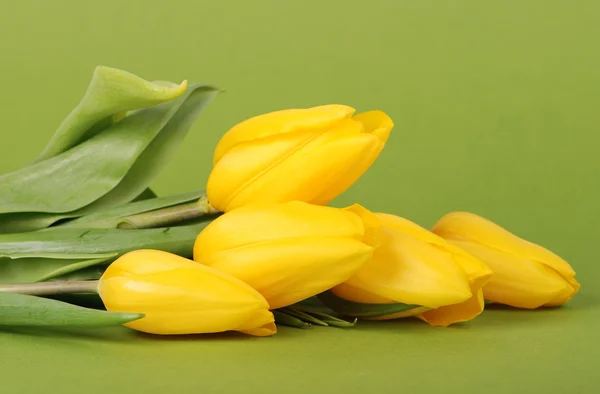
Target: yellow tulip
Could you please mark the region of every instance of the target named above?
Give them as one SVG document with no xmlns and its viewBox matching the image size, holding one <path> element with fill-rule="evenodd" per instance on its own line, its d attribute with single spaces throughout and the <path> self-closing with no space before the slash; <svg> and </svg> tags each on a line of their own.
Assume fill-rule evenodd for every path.
<svg viewBox="0 0 600 394">
<path fill-rule="evenodd" d="M 370 213 L 357 214 L 341 209 L 313 205 L 301 202 L 251 205 L 228 212 L 216 219 L 201 232 L 194 245 L 194 260 L 235 276 L 259 291 L 267 300 L 272 309 L 284 307 L 308 298 L 347 280 L 371 258 L 376 240 L 377 227 L 372 225 Z"/>
<path fill-rule="evenodd" d="M 463 212 L 455 212 L 445 216 L 434 226 L 433 231 L 449 241 L 476 256 L 493 270 L 494 274 L 483 290 L 486 300 L 522 308 L 536 308 L 542 306 L 555 306 L 565 303 L 571 299 L 579 289 L 580 285 L 575 279 L 575 272 L 567 262 L 547 249 L 522 239 L 490 221 L 474 214 Z"/>
<path fill-rule="evenodd" d="M 101 278 L 98 289 L 107 310 L 112 311 L 145 313 L 145 318 L 124 324 L 132 329 L 153 334 L 186 334 L 211 333 L 235 330 L 258 336 L 273 335 L 276 331 L 273 314 L 269 311 L 267 302 L 257 291 L 238 279 L 214 269 L 176 255 L 156 250 L 138 250 L 123 255 L 110 265 Z"/>
<path fill-rule="evenodd" d="M 432 325 L 445 326 L 453 323 L 471 320 L 483 311 L 484 302 L 481 290 L 492 274 L 491 270 L 476 258 L 427 230 L 408 220 L 397 216 L 382 213 L 376 214 L 381 226 L 380 237 L 380 245 L 376 250 L 371 261 L 346 282 L 332 289 L 332 293 L 343 300 L 361 304 L 387 304 L 398 303 L 414 306 L 399 313 L 390 313 L 366 315 L 362 313 L 369 310 L 368 305 L 362 305 L 360 313 L 354 316 L 376 320 L 384 320 L 410 316 L 417 316 Z"/>
<path fill-rule="evenodd" d="M 353 184 L 373 163 L 383 148 L 393 126 L 392 120 L 382 111 L 370 111 L 353 116 L 355 109 L 342 105 L 327 105 L 306 109 L 292 109 L 278 111 L 254 117 L 240 123 L 228 131 L 219 142 L 214 153 L 214 167 L 208 180 L 207 191 L 209 200 L 216 209 L 226 212 L 251 203 L 300 201 L 321 205 L 325 205 Z"/>
</svg>

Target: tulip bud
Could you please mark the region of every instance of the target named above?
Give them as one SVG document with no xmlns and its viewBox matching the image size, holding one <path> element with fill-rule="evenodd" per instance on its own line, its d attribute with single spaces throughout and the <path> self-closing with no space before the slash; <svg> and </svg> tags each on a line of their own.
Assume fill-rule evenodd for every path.
<svg viewBox="0 0 600 394">
<path fill-rule="evenodd" d="M 571 299 L 579 289 L 580 285 L 575 279 L 575 272 L 567 262 L 547 249 L 522 239 L 492 222 L 474 214 L 463 212 L 456 212 L 443 216 L 433 229 L 434 232 L 477 257 L 491 268 L 494 274 L 483 290 L 485 299 L 494 302 L 522 308 L 536 308 L 542 306 L 555 306 L 565 303 Z"/>
<path fill-rule="evenodd" d="M 308 298 L 347 280 L 371 258 L 377 230 L 367 218 L 342 209 L 312 205 L 302 202 L 286 202 L 288 203 L 251 205 L 228 212 L 216 219 L 201 232 L 194 245 L 194 260 L 235 276 L 259 291 L 267 300 L 272 309 L 284 307 Z"/>
<path fill-rule="evenodd" d="M 356 304 L 354 308 L 358 313 L 352 314 L 352 309 L 343 311 L 357 317 L 375 320 L 384 320 L 409 316 L 417 316 L 432 325 L 445 326 L 453 323 L 471 320 L 482 312 L 484 305 L 481 288 L 489 279 L 492 273 L 482 262 L 427 230 L 408 220 L 391 214 L 376 214 L 381 226 L 380 237 L 380 246 L 375 250 L 372 260 L 347 281 L 331 290 L 334 296 Z M 397 307 L 385 304 L 400 303 Z M 371 309 L 368 304 L 379 304 Z"/>
<path fill-rule="evenodd" d="M 293 109 L 278 111 L 254 117 L 240 123 L 228 131 L 217 145 L 214 156 L 214 167 L 208 181 L 207 192 L 209 200 L 216 209 L 226 212 L 248 204 L 266 202 L 271 203 L 297 200 L 319 205 L 325 205 L 353 184 L 373 163 L 383 148 L 393 126 L 392 120 L 382 111 L 371 111 L 352 116 L 355 111 L 352 107 L 340 105 L 327 105 L 306 109 Z"/>
<path fill-rule="evenodd" d="M 97 289 L 108 311 L 132 311 L 144 313 L 146 317 L 124 324 L 132 329 L 153 334 L 186 334 L 211 333 L 235 330 L 258 336 L 273 335 L 276 331 L 273 314 L 269 312 L 266 300 L 252 288 L 238 279 L 214 269 L 173 254 L 156 250 L 137 250 L 123 255 L 110 265 L 101 278 Z"/>
</svg>

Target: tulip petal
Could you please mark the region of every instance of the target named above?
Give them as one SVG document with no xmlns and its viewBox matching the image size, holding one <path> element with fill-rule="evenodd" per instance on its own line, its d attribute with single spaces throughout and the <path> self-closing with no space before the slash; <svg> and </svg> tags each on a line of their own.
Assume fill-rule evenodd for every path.
<svg viewBox="0 0 600 394">
<path fill-rule="evenodd" d="M 331 289 L 331 293 L 332 293 L 340 298 L 348 301 L 357 303 L 374 304 L 385 304 L 397 302 L 392 299 L 380 296 L 369 291 L 361 287 L 356 287 L 349 284 L 346 282 L 338 285 Z"/>
<path fill-rule="evenodd" d="M 266 300 L 255 290 L 245 283 L 234 277 L 214 269 L 166 252 L 143 250 L 126 254 L 110 265 L 100 280 L 99 293 L 108 311 L 140 311 L 145 313 L 145 318 L 126 324 L 130 328 L 149 333 L 160 334 L 181 334 L 208 333 L 242 329 L 248 330 L 263 326 L 274 321 L 273 315 L 269 312 Z M 152 267 L 156 267 L 156 271 L 152 271 Z M 171 269 L 165 269 L 168 264 Z"/>
<path fill-rule="evenodd" d="M 573 279 L 568 281 L 569 286 L 565 286 L 565 289 L 560 293 L 552 300 L 543 305 L 545 306 L 558 306 L 570 301 L 579 290 L 581 285 Z"/>
<path fill-rule="evenodd" d="M 455 304 L 465 301 L 472 296 L 467 277 L 462 269 L 453 261 L 450 253 L 432 247 L 425 242 L 418 240 L 399 232 L 383 227 L 381 231 L 381 246 L 375 250 L 372 260 L 360 270 L 346 284 L 358 288 L 363 288 L 377 295 L 400 303 L 421 305 L 430 308 L 437 308 L 441 306 Z"/>
<path fill-rule="evenodd" d="M 218 251 L 197 260 L 236 277 L 249 284 L 264 296 L 272 309 L 281 308 L 311 297 L 347 280 L 371 258 L 374 249 L 355 239 L 332 237 L 313 236 L 262 242 L 241 248 Z"/>
<path fill-rule="evenodd" d="M 441 308 L 433 309 L 421 313 L 420 318 L 433 326 L 440 326 L 445 327 L 455 323 L 465 322 L 473 319 L 483 312 L 485 304 L 483 293 L 480 287 L 470 299 L 462 303 L 439 307 Z"/>
<path fill-rule="evenodd" d="M 175 268 L 196 268 L 196 262 L 165 252 L 159 252 L 157 257 L 157 250 L 141 249 L 133 251 L 127 253 L 127 259 L 118 259 L 109 266 L 104 273 L 104 277 L 133 277 L 135 276 L 173 270 Z"/>
<path fill-rule="evenodd" d="M 212 293 L 215 288 L 208 290 L 199 284 L 211 283 L 205 278 L 197 278 L 197 270 L 175 271 L 150 274 L 141 277 L 131 278 L 116 277 L 104 280 L 100 294 L 107 309 L 111 311 L 122 311 L 143 310 L 146 316 L 142 319 L 126 324 L 130 328 L 149 333 L 166 335 L 222 332 L 236 329 L 248 321 L 255 321 L 260 326 L 266 324 L 274 318 L 265 314 L 268 307 L 255 299 L 236 292 L 236 286 L 227 286 L 216 294 Z M 182 290 L 182 275 L 187 275 L 190 282 L 195 282 L 195 289 Z"/>
<path fill-rule="evenodd" d="M 194 260 L 204 263 L 214 259 L 214 254 L 232 249 L 242 248 L 271 241 L 311 236 L 348 238 L 362 241 L 365 235 L 365 229 L 361 217 L 351 212 L 335 208 L 317 206 L 301 202 L 293 201 L 285 203 L 270 205 L 263 204 L 243 207 L 227 213 L 216 219 L 203 230 L 198 237 L 194 246 Z"/>
<path fill-rule="evenodd" d="M 549 250 L 520 238 L 488 220 L 468 212 L 454 212 L 443 217 L 434 227 L 433 231 L 456 244 L 461 243 L 467 248 L 475 250 L 481 254 L 480 258 L 493 268 L 495 274 L 484 292 L 485 298 L 494 297 L 498 303 L 504 300 L 510 305 L 531 308 L 538 306 L 553 306 L 562 304 L 570 300 L 581 286 L 575 279 L 575 272 L 567 262 Z M 511 297 L 508 292 L 514 292 Z M 527 284 L 527 280 L 533 281 Z"/>
<path fill-rule="evenodd" d="M 364 132 L 360 135 L 355 136 L 330 133 L 328 137 L 338 137 L 337 141 L 333 140 L 328 144 L 321 145 L 319 151 L 315 151 L 315 161 L 317 155 L 321 157 L 321 171 L 315 179 L 320 181 L 313 190 L 321 192 L 315 194 L 310 201 L 312 204 L 325 205 L 344 192 L 358 180 L 373 164 L 383 149 L 385 142 L 381 137 L 371 133 Z"/>
<path fill-rule="evenodd" d="M 364 267 L 350 280 L 332 289 L 332 293 L 347 301 L 371 304 L 393 305 L 394 303 L 423 305 L 403 312 L 389 314 L 375 318 L 379 320 L 417 316 L 433 325 L 446 326 L 456 322 L 470 320 L 482 312 L 484 305 L 481 289 L 492 275 L 492 270 L 474 256 L 422 227 L 406 219 L 394 215 L 379 213 L 374 215 L 381 228 L 379 238 L 381 246 L 375 252 L 373 260 Z M 364 208 L 359 206 L 347 208 L 360 215 Z"/>
<path fill-rule="evenodd" d="M 282 184 L 276 185 L 274 190 L 252 190 L 255 194 L 243 193 L 247 187 L 311 141 L 318 137 L 323 131 L 302 131 L 243 143 L 233 148 L 213 167 L 207 183 L 207 193 L 209 200 L 216 209 L 227 212 L 241 206 L 250 204 L 297 200 L 306 201 L 302 196 L 299 183 L 294 178 L 295 172 L 288 174 L 280 180 Z"/>
<path fill-rule="evenodd" d="M 216 208 L 226 212 L 245 205 L 262 202 L 269 203 L 297 200 L 323 205 L 344 191 L 360 177 L 372 164 L 383 148 L 383 144 L 379 138 L 371 134 L 361 133 L 362 125 L 358 122 L 350 120 L 340 123 L 338 128 L 325 131 L 309 131 L 290 133 L 240 144 L 228 152 L 214 167 L 209 178 L 207 189 L 209 199 Z"/>
<path fill-rule="evenodd" d="M 384 112 L 379 110 L 375 110 L 357 114 L 352 118 L 360 122 L 364 125 L 365 133 L 371 133 L 380 138 L 383 143 L 387 142 L 391 130 L 394 126 L 392 119 Z"/>
<path fill-rule="evenodd" d="M 506 230 L 498 225 L 484 218 L 474 214 L 466 212 L 455 212 L 446 215 L 439 220 L 434 227 L 433 232 L 447 239 L 466 240 L 495 249 L 506 254 L 516 256 L 543 264 L 548 266 L 559 273 L 566 278 L 574 278 L 575 272 L 569 264 L 557 255 L 545 248 L 522 239 Z"/>
<path fill-rule="evenodd" d="M 492 301 L 522 308 L 536 308 L 549 303 L 558 298 L 574 294 L 575 290 L 571 284 L 564 280 L 558 272 L 542 264 L 486 247 L 476 243 L 452 240 L 454 244 L 466 250 L 486 263 L 494 273 L 493 277 L 484 288 L 485 299 Z"/>
<path fill-rule="evenodd" d="M 446 252 L 451 254 L 455 262 L 460 265 L 465 272 L 470 282 L 483 281 L 477 288 L 480 288 L 493 274 L 492 270 L 481 261 L 472 255 L 436 234 L 407 219 L 398 216 L 381 213 L 376 214 L 382 226 L 390 228 L 408 235 L 425 242 Z"/>
<path fill-rule="evenodd" d="M 381 224 L 377 216 L 370 211 L 363 207 L 359 204 L 354 204 L 344 209 L 357 215 L 362 219 L 364 231 L 364 235 L 362 238 L 363 242 L 371 246 L 376 247 L 380 246 L 380 236 Z"/>
<path fill-rule="evenodd" d="M 272 322 L 257 328 L 253 328 L 246 330 L 239 330 L 239 331 L 249 335 L 263 337 L 267 336 L 271 336 L 277 333 L 276 323 Z"/>
<path fill-rule="evenodd" d="M 326 105 L 305 109 L 290 109 L 277 111 L 253 117 L 238 124 L 228 131 L 219 142 L 216 148 L 214 156 L 214 165 L 230 150 L 237 145 L 241 143 L 270 136 L 302 131 L 326 130 L 342 119 L 350 117 L 355 112 L 354 108 L 343 105 Z"/>
<path fill-rule="evenodd" d="M 444 242 L 444 246 L 453 256 L 454 261 L 463 269 L 467 276 L 473 296 L 468 300 L 457 304 L 445 306 L 422 313 L 419 317 L 423 320 L 434 326 L 447 326 L 456 323 L 469 321 L 473 319 L 483 312 L 485 304 L 482 288 L 489 282 L 493 275 L 493 271 L 474 256 L 440 238 Z"/>
</svg>

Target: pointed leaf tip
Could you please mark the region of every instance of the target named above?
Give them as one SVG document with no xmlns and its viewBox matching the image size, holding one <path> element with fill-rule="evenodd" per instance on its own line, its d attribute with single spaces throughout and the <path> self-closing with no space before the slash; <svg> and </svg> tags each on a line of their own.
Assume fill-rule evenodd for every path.
<svg viewBox="0 0 600 394">
<path fill-rule="evenodd" d="M 143 313 L 113 312 L 84 308 L 56 300 L 20 294 L 8 293 L 0 293 L 0 326 L 39 327 L 99 327 L 121 325 L 125 323 L 145 317 Z"/>
</svg>

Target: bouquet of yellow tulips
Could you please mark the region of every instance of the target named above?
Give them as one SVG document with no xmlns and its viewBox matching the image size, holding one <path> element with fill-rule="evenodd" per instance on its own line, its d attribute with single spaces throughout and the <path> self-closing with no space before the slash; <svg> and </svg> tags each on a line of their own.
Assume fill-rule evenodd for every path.
<svg viewBox="0 0 600 394">
<path fill-rule="evenodd" d="M 444 216 L 429 230 L 394 214 L 373 212 L 358 204 L 343 208 L 325 206 L 359 179 L 382 153 L 394 124 L 382 110 L 357 113 L 346 105 L 327 105 L 304 109 L 288 109 L 256 116 L 237 124 L 226 133 L 215 148 L 213 167 L 204 193 L 199 191 L 176 196 L 156 197 L 149 185 L 182 141 L 195 118 L 218 93 L 218 89 L 202 84 L 150 82 L 120 70 L 99 66 L 82 101 L 63 122 L 37 160 L 22 169 L 0 176 L 0 287 L 0 326 L 76 326 L 93 327 L 118 324 L 152 334 L 192 334 L 237 331 L 256 336 L 276 334 L 276 325 L 352 327 L 359 320 L 383 320 L 416 317 L 436 327 L 474 320 L 489 302 L 520 308 L 564 305 L 580 290 L 572 266 L 551 251 L 522 239 L 490 221 L 473 213 L 453 212 Z"/>
</svg>

